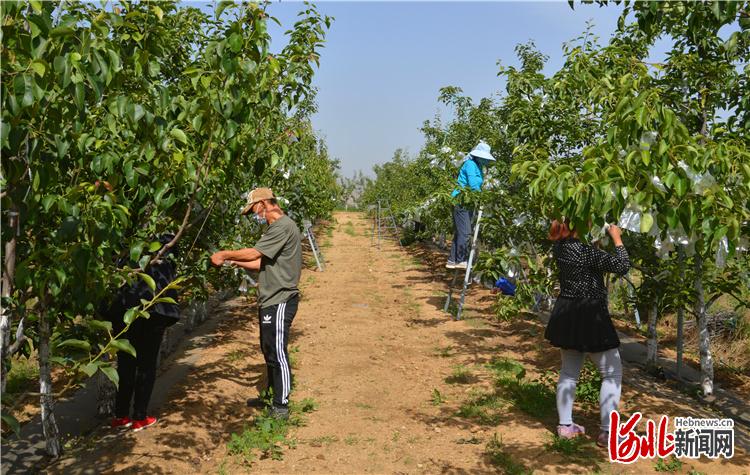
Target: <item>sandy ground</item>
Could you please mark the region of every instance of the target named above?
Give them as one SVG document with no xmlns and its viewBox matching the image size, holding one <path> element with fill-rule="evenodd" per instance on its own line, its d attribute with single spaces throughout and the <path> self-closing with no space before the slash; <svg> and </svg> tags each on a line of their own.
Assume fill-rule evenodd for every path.
<svg viewBox="0 0 750 475">
<path fill-rule="evenodd" d="M 332 238 L 321 234 L 327 266 L 323 273 L 305 269 L 301 280 L 302 298 L 292 329 L 296 386 L 292 399 L 312 398 L 319 408 L 306 416 L 307 425 L 291 430 L 296 446 L 285 451 L 283 460 L 258 460 L 248 467 L 227 454 L 227 440 L 251 421 L 257 410 L 246 407 L 245 400 L 255 395 L 262 382 L 264 367 L 259 347 L 255 307 L 242 296 L 226 303 L 219 309 L 220 322 L 185 381 L 173 388 L 167 404 L 155 410 L 160 419 L 157 425 L 141 432 L 116 435 L 104 427 L 82 442 L 62 460 L 48 469 L 49 473 L 347 473 L 502 473 L 485 454 L 486 443 L 497 433 L 512 459 L 539 473 L 654 473 L 653 459 L 630 465 L 609 464 L 605 451 L 589 446 L 586 458 L 572 459 L 546 449 L 557 420 L 528 416 L 509 404 L 497 426 L 487 426 L 456 416 L 456 411 L 472 390 L 490 387 L 490 377 L 483 365 L 497 357 L 513 358 L 526 366 L 529 377 L 557 367 L 559 354 L 542 340 L 543 326 L 532 319 L 521 318 L 509 324 L 490 321 L 491 293 L 476 288 L 468 295 L 464 321 L 455 322 L 442 311 L 446 286 L 444 256 L 418 248 L 403 250 L 390 241 L 379 250 L 370 244 L 370 223 L 357 213 L 338 213 Z M 627 369 L 621 408 L 626 412 L 641 410 L 647 418 L 659 415 L 709 417 L 713 415 L 688 397 L 642 375 L 637 369 Z M 734 459 L 721 461 L 684 461 L 679 473 L 749 473 L 750 459 L 738 446 Z M 598 410 L 577 410 L 577 421 L 583 423 L 591 434 L 597 434 Z M 471 369 L 474 378 L 467 384 L 451 384 L 446 381 L 459 363 Z M 436 388 L 446 402 L 433 405 L 432 394 Z"/>
</svg>

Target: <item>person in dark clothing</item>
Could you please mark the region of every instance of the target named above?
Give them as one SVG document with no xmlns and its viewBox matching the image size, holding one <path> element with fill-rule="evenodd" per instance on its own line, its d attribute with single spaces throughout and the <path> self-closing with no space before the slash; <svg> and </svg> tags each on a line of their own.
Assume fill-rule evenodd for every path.
<svg viewBox="0 0 750 475">
<path fill-rule="evenodd" d="M 609 419 L 611 411 L 617 410 L 621 391 L 622 368 L 619 351 L 620 341 L 609 314 L 607 290 L 604 281 L 604 273 L 626 274 L 630 266 L 628 254 L 622 243 L 620 228 L 610 224 L 608 231 L 616 248 L 613 255 L 580 242 L 576 232 L 571 230 L 566 222 L 553 221 L 548 239 L 553 241 L 553 254 L 558 267 L 561 291 L 553 310 L 545 332 L 545 337 L 552 345 L 561 349 L 562 363 L 556 398 L 559 418 L 558 435 L 563 438 L 573 438 L 585 433 L 585 428 L 572 422 L 572 411 L 577 382 L 586 353 L 600 370 L 602 378 L 600 394 L 600 433 L 596 443 L 601 446 L 606 446 L 609 434 Z"/>
<path fill-rule="evenodd" d="M 125 351 L 117 351 L 117 369 L 119 380 L 115 408 L 115 416 L 111 423 L 111 427 L 131 427 L 136 432 L 156 423 L 158 419 L 146 413 L 155 382 L 158 356 L 165 330 L 179 320 L 180 311 L 176 303 L 159 302 L 148 309 L 150 318 L 136 318 L 121 338 L 127 339 L 137 352 L 135 357 Z M 126 326 L 123 318 L 128 309 L 141 306 L 141 299 L 150 300 L 176 279 L 176 266 L 173 260 L 177 250 L 173 246 L 160 259 L 147 267 L 145 273 L 152 277 L 156 285 L 154 292 L 140 279 L 132 284 L 122 288 L 105 313 L 113 325 L 114 334 L 121 332 Z M 162 297 L 170 297 L 176 301 L 178 293 L 174 288 L 163 292 Z M 175 236 L 166 233 L 159 240 L 163 246 Z M 131 419 L 131 402 L 133 407 Z"/>
</svg>

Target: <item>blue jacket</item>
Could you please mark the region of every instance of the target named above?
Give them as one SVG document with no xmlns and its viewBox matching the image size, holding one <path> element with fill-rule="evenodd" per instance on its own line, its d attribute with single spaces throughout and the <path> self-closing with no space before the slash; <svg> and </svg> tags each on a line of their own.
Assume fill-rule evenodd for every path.
<svg viewBox="0 0 750 475">
<path fill-rule="evenodd" d="M 459 172 L 457 184 L 458 186 L 452 193 L 452 197 L 456 197 L 460 192 L 460 188 L 470 188 L 471 190 L 480 191 L 483 183 L 483 176 L 482 169 L 473 158 L 470 158 L 464 162 Z"/>
</svg>

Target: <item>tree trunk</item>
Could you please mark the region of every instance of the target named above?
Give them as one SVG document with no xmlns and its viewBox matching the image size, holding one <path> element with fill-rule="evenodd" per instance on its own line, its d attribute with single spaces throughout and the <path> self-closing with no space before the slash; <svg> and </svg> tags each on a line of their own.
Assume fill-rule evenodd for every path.
<svg viewBox="0 0 750 475">
<path fill-rule="evenodd" d="M 0 295 L 5 298 L 9 297 L 12 293 L 15 270 L 18 216 L 17 208 L 12 204 L 8 211 L 9 217 L 8 227 L 6 232 L 10 233 L 12 237 L 5 245 L 3 252 L 3 261 L 2 278 L 0 282 Z M 10 368 L 10 361 L 8 361 L 11 355 L 10 348 L 11 341 L 10 337 L 12 324 L 10 311 L 4 304 L 0 310 L 0 393 L 4 394 L 7 380 L 7 373 Z"/>
<path fill-rule="evenodd" d="M 677 302 L 678 307 L 677 312 L 677 334 L 676 349 L 677 353 L 676 362 L 677 379 L 682 380 L 683 355 L 684 339 L 684 308 L 681 302 Z M 678 245 L 678 262 L 680 274 L 683 274 L 684 264 L 684 259 L 685 255 L 683 245 Z"/>
<path fill-rule="evenodd" d="M 45 438 L 47 451 L 50 456 L 54 458 L 59 457 L 61 450 L 59 436 L 59 431 L 55 420 L 53 408 L 54 404 L 54 397 L 52 393 L 52 387 L 49 356 L 50 358 L 50 338 L 51 332 L 50 327 L 49 316 L 44 308 L 40 314 L 39 327 L 39 338 L 38 353 L 39 361 L 40 401 L 43 432 Z"/>
<path fill-rule="evenodd" d="M 703 260 L 701 254 L 696 252 L 695 261 L 695 271 L 696 273 L 694 286 L 696 293 L 696 298 L 694 311 L 697 319 L 699 334 L 700 367 L 701 371 L 701 387 L 705 396 L 713 395 L 714 385 L 714 375 L 713 360 L 710 347 L 710 335 L 708 325 L 708 315 L 706 310 L 705 297 L 702 281 Z"/>
<path fill-rule="evenodd" d="M 116 390 L 117 390 L 113 382 L 101 371 L 98 371 L 94 377 L 97 385 L 97 401 L 98 405 L 97 410 L 97 415 L 102 416 L 114 415 Z M 109 356 L 107 354 L 101 359 L 106 360 L 110 360 Z"/>
<path fill-rule="evenodd" d="M 658 308 L 656 302 L 651 306 L 648 325 L 647 356 L 646 365 L 655 369 L 658 365 L 658 339 L 657 330 Z"/>
</svg>

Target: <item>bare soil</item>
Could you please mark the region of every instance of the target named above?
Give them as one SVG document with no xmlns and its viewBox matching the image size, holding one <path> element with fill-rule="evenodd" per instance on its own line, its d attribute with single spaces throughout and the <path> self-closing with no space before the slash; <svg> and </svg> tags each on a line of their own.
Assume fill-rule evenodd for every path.
<svg viewBox="0 0 750 475">
<path fill-rule="evenodd" d="M 609 464 L 606 452 L 591 445 L 585 457 L 571 458 L 546 449 L 557 420 L 526 415 L 511 404 L 503 409 L 500 424 L 488 426 L 455 415 L 472 391 L 490 388 L 491 378 L 484 365 L 499 356 L 523 363 L 530 378 L 558 367 L 559 354 L 543 340 L 543 326 L 534 319 L 522 317 L 507 323 L 493 322 L 490 307 L 495 298 L 485 289 L 473 289 L 468 295 L 464 321 L 453 321 L 442 309 L 448 276 L 442 267 L 445 257 L 419 247 L 401 249 L 394 242 L 384 242 L 380 249 L 371 244 L 370 223 L 357 213 L 338 213 L 332 238 L 320 235 L 327 267 L 323 273 L 305 269 L 301 280 L 302 300 L 292 328 L 295 386 L 292 399 L 313 398 L 319 409 L 306 415 L 307 424 L 291 431 L 297 447 L 285 450 L 283 460 L 259 459 L 248 467 L 228 454 L 228 439 L 251 421 L 258 410 L 246 407 L 245 400 L 256 395 L 263 381 L 264 365 L 258 342 L 257 309 L 243 296 L 225 303 L 214 318 L 222 320 L 186 379 L 171 390 L 168 404 L 155 410 L 160 423 L 143 431 L 114 434 L 104 427 L 83 441 L 62 460 L 49 468 L 48 473 L 451 473 L 503 473 L 484 451 L 496 433 L 511 459 L 538 473 L 653 473 L 655 460 L 644 460 L 632 465 Z M 690 398 L 642 375 L 637 369 L 627 367 L 621 409 L 626 413 L 641 411 L 646 417 L 673 416 L 717 417 Z M 733 460 L 684 462 L 678 473 L 747 473 L 750 461 L 746 452 L 738 446 Z M 598 434 L 598 409 L 576 408 L 577 420 L 594 436 Z M 463 365 L 472 373 L 465 384 L 449 384 L 456 365 Z M 434 389 L 440 393 L 445 402 L 434 404 Z"/>
</svg>

